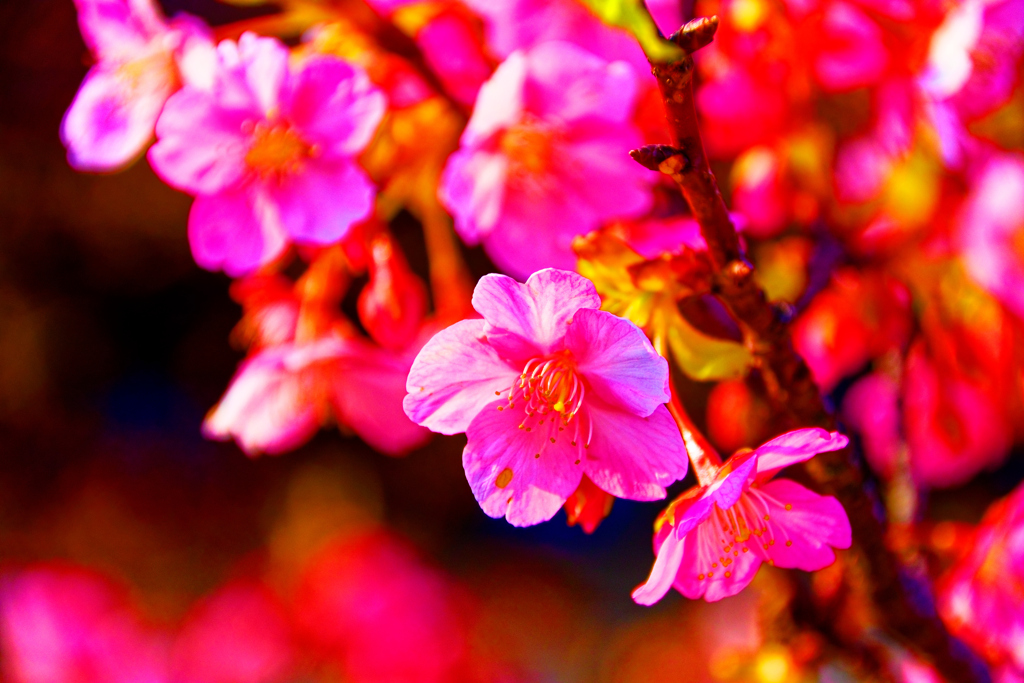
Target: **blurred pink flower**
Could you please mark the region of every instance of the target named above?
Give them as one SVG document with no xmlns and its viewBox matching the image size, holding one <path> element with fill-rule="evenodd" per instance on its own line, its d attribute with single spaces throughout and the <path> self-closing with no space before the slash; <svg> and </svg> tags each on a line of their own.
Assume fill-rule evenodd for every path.
<svg viewBox="0 0 1024 683">
<path fill-rule="evenodd" d="M 267 587 L 254 581 L 234 581 L 218 588 L 216 592 L 192 608 L 173 646 L 171 663 L 174 683 L 276 683 L 287 680 L 294 658 L 294 651 L 289 614 Z"/>
<path fill-rule="evenodd" d="M 1024 156 L 1003 154 L 994 156 L 989 160 L 975 181 L 959 222 L 957 239 L 969 273 L 980 284 L 1000 299 L 1019 316 L 1024 318 L 1024 201 Z"/>
<path fill-rule="evenodd" d="M 385 233 L 373 238 L 370 244 L 369 281 L 360 294 L 358 301 L 359 318 L 366 330 L 377 343 L 386 348 L 397 350 L 408 348 L 420 332 L 427 309 L 427 292 L 422 282 L 410 269 L 393 238 Z"/>
<path fill-rule="evenodd" d="M 931 487 L 956 486 L 967 482 L 982 470 L 996 467 L 1005 459 L 1012 442 L 1012 435 L 1001 412 L 1002 408 L 989 387 L 972 384 L 961 374 L 948 367 L 940 367 L 928 356 L 923 343 L 917 342 L 907 355 L 903 395 L 903 419 L 913 475 L 918 483 Z"/>
<path fill-rule="evenodd" d="M 1010 495 L 990 506 L 977 530 L 972 543 L 964 546 L 965 554 L 939 582 L 937 589 L 939 613 L 953 633 L 964 640 L 998 668 L 1005 669 L 997 679 L 1010 681 L 1024 679 L 1024 550 L 1024 487 L 1018 486 Z"/>
<path fill-rule="evenodd" d="M 518 527 L 549 520 L 578 487 L 585 473 L 601 490 L 619 497 L 641 500 L 663 499 L 666 486 L 686 475 L 687 459 L 681 436 L 664 403 L 669 400 L 667 362 L 656 353 L 642 331 L 630 322 L 598 309 L 602 303 L 592 283 L 574 273 L 547 268 L 531 276 L 524 285 L 502 275 L 487 275 L 477 283 L 472 304 L 484 319 L 461 321 L 434 336 L 420 351 L 409 374 L 405 411 L 416 422 L 442 434 L 468 433 L 463 462 L 473 493 L 488 516 L 505 518 Z"/>
<path fill-rule="evenodd" d="M 482 242 L 489 256 L 504 270 L 521 278 L 542 267 L 573 268 L 576 260 L 570 245 L 574 236 L 584 234 L 617 217 L 634 217 L 647 211 L 652 203 L 651 187 L 656 177 L 628 158 L 628 151 L 642 144 L 641 133 L 631 122 L 637 88 L 635 71 L 623 61 L 610 63 L 567 42 L 546 42 L 526 52 L 514 51 L 482 88 L 472 117 L 462 136 L 460 149 L 450 157 L 441 181 L 440 198 L 454 215 L 456 228 L 467 244 Z"/>
<path fill-rule="evenodd" d="M 401 455 L 423 444 L 430 436 L 428 431 L 412 423 L 402 410 L 407 375 L 418 345 L 414 344 L 402 351 L 389 351 L 359 339 L 345 338 L 331 334 L 308 342 L 291 342 L 263 349 L 243 362 L 222 399 L 210 412 L 202 428 L 208 438 L 223 440 L 234 438 L 249 455 L 284 453 L 301 445 L 332 419 L 344 430 L 351 430 L 376 450 L 389 455 Z"/>
<path fill-rule="evenodd" d="M 374 186 L 353 158 L 369 143 L 386 108 L 385 98 L 359 68 L 330 55 L 311 56 L 295 67 L 289 65 L 289 49 L 279 41 L 245 33 L 238 42 L 224 41 L 217 48 L 217 70 L 209 90 L 187 85 L 169 99 L 157 124 L 157 142 L 148 153 L 152 166 L 166 182 L 195 196 L 189 219 L 189 239 L 196 262 L 208 269 L 222 268 L 230 275 L 241 275 L 275 259 L 290 242 L 319 245 L 337 242 L 373 209 Z"/>
<path fill-rule="evenodd" d="M 296 622 L 303 636 L 323 654 L 338 661 L 342 665 L 343 679 L 355 683 L 443 683 L 462 679 L 456 674 L 467 653 L 465 626 L 458 594 L 439 572 L 425 565 L 410 548 L 384 532 L 371 532 L 357 537 L 335 542 L 327 547 L 313 559 L 301 578 L 296 599 Z"/>
<path fill-rule="evenodd" d="M 476 99 L 480 88 L 492 73 L 493 65 L 485 54 L 481 39 L 473 24 L 474 19 L 463 7 L 453 6 L 444 9 L 417 32 L 416 41 L 428 62 L 440 78 L 445 88 L 455 100 L 466 105 L 472 105 Z"/>
<path fill-rule="evenodd" d="M 132 609 L 124 592 L 105 578 L 82 569 L 53 565 L 34 567 L 0 578 L 0 650 L 5 680 L 15 683 L 167 683 L 167 639 L 158 632 L 146 627 Z"/>
<path fill-rule="evenodd" d="M 873 372 L 858 380 L 847 392 L 843 399 L 842 413 L 849 426 L 861 435 L 865 457 L 874 472 L 885 478 L 892 478 L 896 473 L 901 450 L 904 446 L 901 431 L 899 402 L 900 385 L 885 374 Z"/>
<path fill-rule="evenodd" d="M 209 31 L 200 20 L 185 16 L 166 22 L 153 0 L 75 0 L 82 35 L 96 63 L 86 76 L 62 123 L 61 138 L 68 150 L 68 161 L 74 168 L 84 171 L 110 171 L 126 165 L 141 153 L 152 138 L 157 119 L 166 101 L 183 83 L 200 85 L 208 79 L 212 67 L 214 49 Z"/>
<path fill-rule="evenodd" d="M 851 543 L 851 528 L 846 512 L 834 497 L 817 495 L 791 480 L 771 480 L 782 468 L 808 460 L 818 453 L 845 448 L 849 439 L 838 433 L 810 427 L 783 434 L 752 451 L 738 451 L 718 471 L 713 481 L 689 490 L 673 502 L 656 521 L 654 542 L 657 558 L 648 581 L 633 592 L 634 601 L 649 606 L 658 601 L 673 587 L 690 599 L 705 598 L 709 603 L 736 594 L 750 583 L 763 561 L 784 568 L 795 568 L 811 571 L 826 567 L 836 559 L 832 548 L 848 548 Z"/>
</svg>

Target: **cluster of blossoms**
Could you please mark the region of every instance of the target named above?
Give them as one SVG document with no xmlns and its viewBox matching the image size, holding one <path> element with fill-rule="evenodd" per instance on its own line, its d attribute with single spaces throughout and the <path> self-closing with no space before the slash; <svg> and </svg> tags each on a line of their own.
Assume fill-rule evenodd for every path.
<svg viewBox="0 0 1024 683">
<path fill-rule="evenodd" d="M 591 10 L 631 7 L 670 33 L 682 23 L 679 2 L 619 3 L 571 0 L 372 0 L 359 12 L 290 0 L 262 26 L 298 44 L 249 32 L 218 42 L 198 18 L 164 19 L 149 0 L 77 0 L 82 31 L 96 61 L 63 123 L 71 165 L 89 171 L 117 170 L 142 154 L 165 183 L 194 197 L 187 232 L 196 263 L 236 278 L 232 292 L 245 311 L 236 338 L 250 353 L 203 427 L 210 438 L 235 439 L 249 454 L 287 452 L 332 422 L 385 454 L 401 455 L 425 443 L 431 432 L 467 435 L 462 466 L 482 511 L 519 527 L 545 522 L 564 508 L 569 520 L 592 532 L 617 498 L 657 501 L 694 466 L 699 484 L 672 501 L 654 526 L 655 568 L 633 598 L 652 605 L 674 587 L 685 596 L 713 601 L 741 592 L 763 565 L 814 571 L 831 566 L 857 533 L 840 502 L 775 474 L 850 443 L 842 434 L 793 422 L 785 380 L 772 373 L 765 346 L 727 303 L 715 255 L 669 179 L 631 161 L 629 150 L 671 140 L 661 95 L 644 53 L 629 33 L 603 24 Z M 955 487 L 1002 463 L 1018 436 L 1023 410 L 1024 154 L 1012 150 L 1024 107 L 1019 80 L 1024 49 L 1024 2 L 1011 0 L 938 3 L 921 0 L 699 0 L 696 14 L 722 17 L 716 41 L 695 55 L 695 101 L 706 142 L 766 299 L 792 316 L 792 341 L 822 393 L 834 401 L 871 467 L 891 491 Z M 978 549 L 948 579 L 942 614 L 999 664 L 1024 672 L 1011 637 L 985 640 L 969 624 L 1000 607 L 999 593 L 1016 586 L 1010 521 L 1016 494 L 982 527 Z M 718 382 L 707 404 L 707 429 L 722 449 L 739 449 L 724 465 L 709 447 L 698 445 L 680 396 L 697 395 L 699 382 Z M 422 225 L 428 260 L 429 291 L 400 249 L 396 228 L 408 214 Z M 508 275 L 485 274 L 472 290 L 455 234 Z M 896 521 L 912 522 L 923 512 L 912 503 L 890 506 Z"/>
</svg>

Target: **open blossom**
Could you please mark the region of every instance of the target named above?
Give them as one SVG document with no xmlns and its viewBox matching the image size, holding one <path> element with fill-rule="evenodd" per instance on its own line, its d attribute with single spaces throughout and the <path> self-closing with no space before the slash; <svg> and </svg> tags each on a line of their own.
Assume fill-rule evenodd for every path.
<svg viewBox="0 0 1024 683">
<path fill-rule="evenodd" d="M 468 433 L 462 462 L 474 494 L 488 516 L 505 517 L 514 525 L 525 526 L 549 520 L 579 486 L 584 474 L 600 489 L 618 497 L 642 500 L 664 498 L 666 486 L 686 475 L 687 459 L 681 436 L 664 403 L 669 400 L 667 362 L 656 353 L 642 331 L 632 323 L 599 309 L 601 301 L 592 283 L 576 273 L 547 268 L 531 276 L 524 285 L 503 275 L 487 275 L 478 282 L 472 304 L 484 318 L 459 322 L 434 336 L 422 349 L 409 374 L 405 411 L 416 422 L 442 434 Z"/>
<path fill-rule="evenodd" d="M 505 271 L 521 278 L 543 267 L 573 268 L 575 261 L 571 247 L 572 237 L 591 231 L 613 218 L 639 216 L 651 207 L 651 174 L 630 159 L 627 152 L 643 143 L 639 129 L 630 122 L 637 91 L 636 71 L 625 62 L 610 63 L 571 43 L 554 41 L 511 54 L 481 89 L 472 117 L 463 134 L 460 149 L 450 157 L 441 181 L 440 198 L 453 214 L 457 231 L 470 245 L 482 242 L 489 256 Z"/>
<path fill-rule="evenodd" d="M 656 603 L 673 586 L 687 598 L 715 601 L 738 593 L 751 582 L 762 563 L 811 571 L 826 567 L 836 559 L 832 548 L 848 548 L 851 543 L 851 528 L 846 512 L 834 497 L 817 495 L 794 481 L 773 478 L 782 468 L 808 460 L 818 453 L 845 448 L 849 439 L 838 433 L 810 427 L 786 433 L 749 452 L 738 452 L 717 471 L 713 481 L 686 491 L 665 510 L 656 522 L 654 539 L 657 558 L 648 581 L 633 592 L 634 601 L 647 606 Z"/>
<path fill-rule="evenodd" d="M 153 168 L 166 182 L 195 196 L 189 219 L 189 237 L 194 257 L 201 266 L 239 276 L 275 259 L 290 242 L 317 245 L 334 243 L 346 235 L 354 223 L 366 217 L 372 208 L 374 187 L 354 158 L 369 142 L 385 110 L 385 98 L 358 67 L 326 54 L 309 57 L 296 67 L 289 64 L 289 49 L 279 41 L 245 33 L 238 42 L 224 41 L 217 47 L 217 67 L 209 90 L 187 85 L 169 99 L 157 124 L 157 141 L 148 154 Z"/>
<path fill-rule="evenodd" d="M 153 0 L 75 0 L 81 33 L 96 63 L 86 76 L 62 123 L 61 138 L 68 150 L 69 163 L 79 171 L 112 171 L 130 162 L 141 153 L 152 138 L 157 119 L 167 99 L 185 83 L 201 83 L 209 72 L 214 50 L 208 29 L 198 20 L 185 15 L 166 22 Z"/>
<path fill-rule="evenodd" d="M 970 549 L 938 584 L 938 607 L 940 615 L 954 634 L 963 639 L 995 665 L 1004 667 L 1001 680 L 1021 680 L 1024 676 L 1024 562 L 1024 487 L 1018 487 L 1013 493 L 991 506 L 975 533 L 973 543 L 964 546 Z"/>
</svg>

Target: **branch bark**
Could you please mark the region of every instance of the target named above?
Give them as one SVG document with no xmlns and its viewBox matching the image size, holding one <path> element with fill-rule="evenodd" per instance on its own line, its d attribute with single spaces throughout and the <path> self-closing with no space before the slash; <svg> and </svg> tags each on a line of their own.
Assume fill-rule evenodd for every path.
<svg viewBox="0 0 1024 683">
<path fill-rule="evenodd" d="M 651 63 L 666 106 L 673 144 L 647 147 L 630 153 L 639 163 L 667 174 L 677 182 L 699 225 L 716 272 L 716 294 L 738 322 L 761 362 L 761 368 L 777 411 L 788 417 L 791 426 L 835 427 L 835 417 L 828 411 L 807 366 L 793 348 L 787 317 L 769 302 L 753 279 L 753 268 L 744 257 L 737 234 L 709 164 L 700 135 L 693 94 L 693 52 L 711 42 L 718 26 L 718 17 L 692 19 L 668 39 L 684 50 L 686 56 L 673 63 Z M 947 680 L 965 683 L 988 680 L 986 671 L 959 642 L 951 638 L 939 618 L 927 606 L 923 607 L 899 569 L 898 560 L 888 549 L 876 499 L 867 492 L 862 473 L 850 449 L 818 455 L 803 467 L 802 477 L 820 492 L 837 496 L 849 515 L 855 542 L 868 562 L 874 606 L 884 628 L 927 658 Z"/>
</svg>

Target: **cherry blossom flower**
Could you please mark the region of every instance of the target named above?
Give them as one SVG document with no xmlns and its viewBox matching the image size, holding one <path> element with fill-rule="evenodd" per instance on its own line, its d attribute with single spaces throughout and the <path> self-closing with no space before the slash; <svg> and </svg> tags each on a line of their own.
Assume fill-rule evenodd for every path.
<svg viewBox="0 0 1024 683">
<path fill-rule="evenodd" d="M 848 548 L 851 543 L 851 527 L 845 511 L 834 497 L 815 494 L 794 481 L 773 478 L 782 468 L 808 460 L 818 453 L 845 448 L 849 439 L 838 433 L 810 427 L 786 433 L 753 450 L 734 454 L 709 480 L 681 495 L 663 512 L 656 523 L 654 541 L 657 558 L 648 581 L 633 592 L 634 601 L 648 606 L 660 600 L 672 586 L 691 600 L 703 597 L 710 602 L 736 594 L 749 584 L 762 563 L 811 571 L 831 565 L 835 558 L 833 548 Z"/>
<path fill-rule="evenodd" d="M 422 349 L 409 373 L 405 411 L 416 422 L 442 434 L 468 433 L 462 462 L 474 494 L 488 516 L 505 518 L 518 527 L 549 520 L 580 484 L 584 474 L 603 491 L 619 497 L 641 500 L 663 499 L 666 486 L 685 475 L 688 465 L 680 433 L 664 404 L 669 399 L 667 362 L 656 353 L 642 331 L 630 322 L 598 309 L 602 301 L 590 281 L 574 273 L 548 268 L 532 275 L 524 285 L 502 275 L 487 275 L 477 283 L 472 305 L 485 318 L 459 322 L 434 336 Z"/>
<path fill-rule="evenodd" d="M 3 653 L 3 672 L 5 679 L 17 683 L 165 683 L 169 680 L 167 668 L 167 639 L 159 632 L 146 626 L 135 612 L 122 589 L 103 577 L 82 569 L 57 565 L 39 565 L 0 578 L 0 649 Z"/>
<path fill-rule="evenodd" d="M 166 182 L 195 196 L 189 219 L 189 239 L 196 262 L 209 269 L 223 268 L 230 275 L 244 274 L 275 259 L 290 242 L 315 245 L 335 243 L 372 210 L 374 187 L 353 158 L 369 143 L 385 110 L 385 96 L 373 87 L 362 70 L 335 57 L 315 54 L 296 66 L 289 65 L 289 51 L 280 41 L 245 33 L 238 42 L 224 41 L 217 47 L 217 68 L 211 89 L 186 86 L 169 99 L 157 124 L 157 142 L 148 153 L 152 166 Z"/>
<path fill-rule="evenodd" d="M 939 582 L 937 606 L 940 614 L 952 632 L 972 646 L 997 668 L 1004 668 L 1000 680 L 1021 680 L 1024 676 L 1024 529 L 1024 487 L 1018 486 L 1010 495 L 990 506 L 974 535 L 973 542 L 962 546 L 968 551 Z"/>
<path fill-rule="evenodd" d="M 249 455 L 282 453 L 302 445 L 332 418 L 344 430 L 351 430 L 376 450 L 389 455 L 401 455 L 423 444 L 429 437 L 429 432 L 412 423 L 402 411 L 406 377 L 418 346 L 414 344 L 400 353 L 384 349 L 360 339 L 330 335 L 307 342 L 291 342 L 263 349 L 242 364 L 222 399 L 207 417 L 203 427 L 206 437 L 222 440 L 234 438 Z"/>
<path fill-rule="evenodd" d="M 571 247 L 572 238 L 616 217 L 632 217 L 646 212 L 651 205 L 651 174 L 627 157 L 627 152 L 643 143 L 639 129 L 630 122 L 637 93 L 636 73 L 626 62 L 608 62 L 568 42 L 546 42 L 528 51 L 514 51 L 481 89 L 472 117 L 462 136 L 460 149 L 450 157 L 441 180 L 440 197 L 455 217 L 456 230 L 468 244 L 482 243 L 489 256 L 504 270 L 520 278 L 543 267 L 573 268 L 575 261 Z"/>
<path fill-rule="evenodd" d="M 74 168 L 84 171 L 111 171 L 128 164 L 142 152 L 153 136 L 154 126 L 167 99 L 185 83 L 200 85 L 208 79 L 213 59 L 213 46 L 209 31 L 198 19 L 182 15 L 169 22 L 162 17 L 156 3 L 151 0 L 76 0 L 80 30 L 96 63 L 86 76 L 62 123 L 61 137 L 68 150 L 68 161 Z"/>
</svg>

